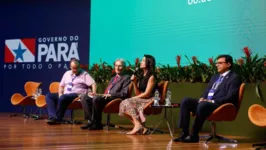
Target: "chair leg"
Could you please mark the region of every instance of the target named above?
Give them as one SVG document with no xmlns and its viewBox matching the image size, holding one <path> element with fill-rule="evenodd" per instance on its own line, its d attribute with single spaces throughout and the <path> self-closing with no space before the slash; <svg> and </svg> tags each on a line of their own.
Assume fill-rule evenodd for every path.
<svg viewBox="0 0 266 150">
<path fill-rule="evenodd" d="M 161 133 L 162 134 L 165 132 L 156 128 L 149 127 L 146 127 L 145 122 L 142 124 L 145 128 L 149 129 L 148 130 L 146 133 L 146 135 L 148 135 L 155 131 Z"/>
<path fill-rule="evenodd" d="M 216 132 L 216 123 L 214 122 L 210 123 L 212 124 L 212 133 L 207 139 L 205 142 L 206 144 L 210 141 L 214 139 L 216 139 L 220 141 L 220 140 L 230 143 L 237 143 L 237 140 L 226 138 L 222 136 L 217 135 Z"/>
<path fill-rule="evenodd" d="M 33 114 L 31 113 L 30 112 L 29 117 L 33 118 L 35 120 L 41 120 L 47 118 L 48 118 L 48 114 L 45 110 L 45 108 L 39 107 L 37 107 L 37 108 Z"/>
<path fill-rule="evenodd" d="M 39 108 L 37 108 L 37 110 L 33 113 L 32 108 L 31 107 L 29 112 L 28 113 L 26 107 L 25 106 L 21 106 L 21 111 L 20 109 L 21 114 L 16 114 L 18 113 L 14 114 L 8 116 L 11 117 L 16 117 L 17 116 L 27 118 L 34 118 L 32 119 L 36 120 L 40 119 L 40 116 L 36 115 L 37 113 L 35 112 L 38 112 Z"/>
<path fill-rule="evenodd" d="M 108 112 L 107 117 L 107 123 L 106 121 L 107 130 L 109 130 L 110 126 L 110 114 Z"/>
<path fill-rule="evenodd" d="M 74 125 L 75 124 L 76 125 L 84 123 L 82 121 L 74 120 L 74 111 L 72 108 L 70 111 L 70 120 L 63 120 L 62 122 L 65 124 L 70 124 Z"/>
<path fill-rule="evenodd" d="M 103 126 L 106 126 L 107 131 L 108 130 L 110 130 L 110 127 L 117 128 L 125 130 L 127 128 L 124 128 L 124 127 L 113 124 L 112 124 L 110 120 L 111 120 L 111 116 L 109 112 L 107 115 L 107 119 L 106 124 L 103 124 Z"/>
<path fill-rule="evenodd" d="M 74 118 L 73 115 L 74 117 L 73 112 L 74 114 L 73 110 L 70 110 L 70 120 L 62 120 L 62 123 L 65 124 L 72 124 L 73 125 L 74 124 L 73 119 Z"/>
<path fill-rule="evenodd" d="M 33 119 L 38 120 L 40 120 L 46 118 L 44 116 L 46 112 L 42 109 L 44 108 L 38 108 L 37 112 L 35 113 L 38 114 L 38 110 L 39 111 L 39 115 L 37 115 L 35 116 L 37 117 Z"/>
<path fill-rule="evenodd" d="M 74 110 L 71 110 L 70 120 L 73 125 L 74 123 Z"/>
<path fill-rule="evenodd" d="M 26 107 L 23 107 L 23 117 L 26 118 L 30 118 L 30 114 L 28 113 L 27 112 Z"/>
<path fill-rule="evenodd" d="M 205 143 L 207 143 L 207 142 L 212 140 L 212 139 L 215 137 L 211 135 L 208 137 L 207 138 Z"/>
<path fill-rule="evenodd" d="M 216 135 L 215 138 L 218 138 L 216 139 L 220 140 L 230 143 L 237 143 L 237 140 L 226 138 L 222 136 Z"/>
<path fill-rule="evenodd" d="M 149 127 L 145 127 L 150 131 L 151 131 L 155 132 L 154 131 L 158 132 L 162 134 L 165 132 L 159 129 Z"/>
<path fill-rule="evenodd" d="M 153 132 L 156 132 L 154 131 L 161 133 L 162 134 L 165 132 L 159 129 L 158 128 L 159 124 L 160 125 L 163 120 L 161 120 L 155 127 L 155 128 L 145 126 L 145 123 L 142 125 L 147 128 L 149 132 L 149 134 L 153 134 Z"/>
<path fill-rule="evenodd" d="M 28 115 L 29 118 L 34 118 L 32 119 L 37 120 L 41 118 L 39 117 L 41 116 L 37 115 L 38 114 L 38 110 L 41 108 L 37 108 L 33 114 L 32 111 L 33 113 L 32 109 L 31 107 L 30 112 Z"/>
<path fill-rule="evenodd" d="M 20 106 L 21 108 L 20 109 L 20 113 L 16 113 L 8 116 L 11 118 L 12 117 L 18 117 L 16 116 L 26 118 L 30 118 L 30 116 L 26 111 L 26 107 L 24 106 Z"/>
<path fill-rule="evenodd" d="M 210 137 L 211 137 L 212 134 L 208 134 L 210 135 L 200 135 L 199 138 L 201 139 L 205 139 L 206 140 Z"/>
</svg>

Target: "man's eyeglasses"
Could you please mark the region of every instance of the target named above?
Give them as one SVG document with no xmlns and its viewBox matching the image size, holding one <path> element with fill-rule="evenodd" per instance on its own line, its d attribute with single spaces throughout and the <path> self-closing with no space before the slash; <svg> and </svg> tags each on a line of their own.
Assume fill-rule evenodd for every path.
<svg viewBox="0 0 266 150">
<path fill-rule="evenodd" d="M 123 67 L 123 65 L 115 65 L 115 67 Z"/>
<path fill-rule="evenodd" d="M 224 63 L 228 63 L 226 62 L 216 62 L 216 66 L 217 64 L 220 65 Z"/>
</svg>

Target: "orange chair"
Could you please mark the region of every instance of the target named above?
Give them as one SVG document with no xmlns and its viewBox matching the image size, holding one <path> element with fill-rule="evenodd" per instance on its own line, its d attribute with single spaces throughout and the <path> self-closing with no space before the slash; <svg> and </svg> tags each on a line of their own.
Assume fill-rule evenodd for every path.
<svg viewBox="0 0 266 150">
<path fill-rule="evenodd" d="M 249 107 L 248 114 L 248 116 L 251 122 L 256 125 L 260 127 L 264 127 L 265 129 L 266 125 L 266 108 L 265 108 L 262 106 L 257 104 L 253 104 L 253 105 Z M 257 143 L 259 144 L 254 144 L 251 146 L 256 147 L 258 148 L 256 149 L 265 148 L 266 148 L 266 143 Z"/>
<path fill-rule="evenodd" d="M 71 120 L 66 123 L 75 124 L 82 124 L 82 122 L 80 121 L 74 120 L 74 111 L 80 109 L 82 109 L 83 108 L 81 103 L 80 101 L 80 97 L 78 97 L 68 106 L 68 110 L 69 108 L 71 112 Z M 88 71 L 88 64 L 80 64 L 81 69 L 86 70 L 84 71 Z M 59 85 L 58 86 L 59 88 Z"/>
<path fill-rule="evenodd" d="M 36 92 L 39 88 L 41 84 L 42 83 L 38 82 L 29 81 L 25 83 L 24 87 L 26 94 L 26 96 L 21 95 L 23 94 L 17 93 L 13 94 L 11 98 L 11 101 L 12 105 L 19 106 L 21 106 L 23 111 L 24 117 L 31 117 L 32 115 L 26 113 L 26 106 L 34 106 L 35 104 L 35 98 L 34 96 Z M 10 117 L 14 116 L 18 116 L 16 114 L 14 115 L 10 115 Z"/>
<path fill-rule="evenodd" d="M 169 81 L 162 81 L 158 83 L 158 90 L 160 94 L 160 99 L 159 103 L 160 105 L 164 105 L 165 103 L 165 99 L 168 87 Z M 163 108 L 154 108 L 150 106 L 152 106 L 154 102 L 152 101 L 148 103 L 147 103 L 144 108 L 144 114 L 147 115 L 159 115 L 162 111 Z M 156 131 L 162 133 L 164 132 L 155 128 L 154 130 L 154 128 L 146 127 L 150 131 Z"/>
<path fill-rule="evenodd" d="M 74 120 L 74 110 L 78 109 L 82 109 L 82 106 L 79 100 L 81 98 L 77 97 L 68 107 L 71 111 L 71 120 L 69 121 L 64 122 L 67 123 L 74 124 L 79 124 L 79 122 L 75 121 Z M 41 95 L 37 97 L 36 102 L 35 102 L 38 107 L 42 108 L 46 107 L 46 104 L 45 95 Z M 59 85 L 61 83 L 57 82 L 52 82 L 49 87 L 50 94 L 51 93 L 58 93 Z"/>
<path fill-rule="evenodd" d="M 35 103 L 38 108 L 39 106 L 40 110 L 40 114 L 38 118 L 39 119 L 43 119 L 42 114 L 43 111 L 45 115 L 45 111 L 42 109 L 46 108 L 46 104 L 45 95 L 39 95 L 36 99 Z M 59 82 L 52 82 L 49 87 L 50 94 L 51 93 L 56 93 L 58 92 Z"/>
<path fill-rule="evenodd" d="M 46 104 L 45 95 L 39 95 L 36 99 L 35 103 L 37 107 L 41 108 L 45 108 L 46 106 Z M 59 86 L 59 82 L 52 82 L 49 87 L 50 94 L 51 93 L 57 93 L 58 91 Z"/>
<path fill-rule="evenodd" d="M 237 141 L 232 139 L 230 139 L 220 136 L 216 134 L 216 122 L 221 121 L 231 121 L 235 120 L 236 117 L 240 107 L 243 97 L 245 86 L 245 85 L 246 84 L 242 83 L 239 90 L 239 95 L 238 104 L 236 108 L 232 103 L 227 103 L 222 105 L 215 110 L 207 119 L 207 120 L 212 122 L 212 132 L 210 136 L 207 139 L 205 143 L 206 143 L 211 140 L 215 138 L 219 140 L 223 140 L 227 142 L 233 143 L 237 143 Z"/>
<path fill-rule="evenodd" d="M 110 114 L 113 113 L 117 114 L 119 113 L 119 109 L 120 103 L 121 103 L 123 99 L 119 98 L 117 98 L 113 100 L 108 103 L 105 107 L 103 111 L 105 113 L 107 113 L 107 120 L 106 124 L 107 128 L 108 131 L 110 127 L 116 127 L 115 125 L 110 123 Z M 133 84 L 131 83 L 128 88 L 128 93 L 127 98 L 131 97 L 133 88 Z M 121 128 L 123 127 L 118 127 Z"/>
</svg>

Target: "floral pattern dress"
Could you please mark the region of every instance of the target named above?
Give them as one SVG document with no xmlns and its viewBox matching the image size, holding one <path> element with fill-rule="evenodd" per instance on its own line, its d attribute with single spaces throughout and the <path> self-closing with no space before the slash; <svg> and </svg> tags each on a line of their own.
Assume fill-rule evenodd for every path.
<svg viewBox="0 0 266 150">
<path fill-rule="evenodd" d="M 130 98 L 123 100 L 120 104 L 119 110 L 119 114 L 120 116 L 124 116 L 124 114 L 130 115 L 131 117 L 141 121 L 141 122 L 145 122 L 145 120 L 146 120 L 144 115 L 143 110 L 146 104 L 154 100 L 153 94 L 155 90 L 156 86 L 155 86 L 152 94 L 149 95 L 151 95 L 150 98 Z M 145 92 L 149 78 L 151 77 L 149 76 L 145 76 L 141 78 L 139 82 L 139 89 L 142 93 Z"/>
</svg>

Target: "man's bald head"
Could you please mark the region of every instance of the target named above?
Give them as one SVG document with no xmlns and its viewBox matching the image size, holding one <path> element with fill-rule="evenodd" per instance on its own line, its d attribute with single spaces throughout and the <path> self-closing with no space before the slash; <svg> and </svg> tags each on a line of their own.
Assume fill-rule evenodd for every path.
<svg viewBox="0 0 266 150">
<path fill-rule="evenodd" d="M 72 71 L 72 73 L 77 75 L 80 71 L 80 65 L 79 60 L 78 60 L 74 58 L 73 57 L 70 61 L 70 67 Z"/>
</svg>

